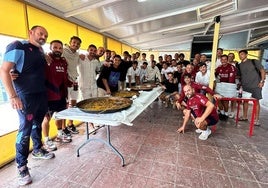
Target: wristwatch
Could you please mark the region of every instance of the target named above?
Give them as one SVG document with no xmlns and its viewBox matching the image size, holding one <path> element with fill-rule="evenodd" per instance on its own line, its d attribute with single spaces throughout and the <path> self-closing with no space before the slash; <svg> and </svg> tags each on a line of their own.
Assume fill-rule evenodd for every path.
<svg viewBox="0 0 268 188">
<path fill-rule="evenodd" d="M 261 80 L 260 83 L 264 83 L 265 81 L 266 80 Z"/>
</svg>

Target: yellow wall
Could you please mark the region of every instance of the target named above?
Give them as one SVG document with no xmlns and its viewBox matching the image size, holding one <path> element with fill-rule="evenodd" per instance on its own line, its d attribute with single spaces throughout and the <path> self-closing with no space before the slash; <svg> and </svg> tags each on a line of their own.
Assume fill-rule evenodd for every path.
<svg viewBox="0 0 268 188">
<path fill-rule="evenodd" d="M 248 58 L 251 59 L 259 59 L 261 51 L 259 50 L 248 50 Z M 224 50 L 223 53 L 224 54 L 228 55 L 230 53 L 234 53 L 235 57 L 235 61 L 240 62 L 239 56 L 238 52 L 240 51 L 234 50 Z"/>
<path fill-rule="evenodd" d="M 132 48 L 131 53 L 134 53 L 139 52 L 141 51 L 135 48 Z"/>
<path fill-rule="evenodd" d="M 89 45 L 92 44 L 94 44 L 97 48 L 99 47 L 103 47 L 104 45 L 104 37 L 102 35 L 95 32 L 89 30 L 82 27 L 78 26 L 78 35 L 81 39 L 82 40 L 81 49 L 87 50 Z"/>
<path fill-rule="evenodd" d="M 116 54 L 121 55 L 122 55 L 122 44 L 119 42 L 113 39 L 109 38 L 107 38 L 107 49 L 111 50 L 116 52 Z"/>
<path fill-rule="evenodd" d="M 17 131 L 14 131 L 7 134 L 0 136 L 0 167 L 1 167 L 10 162 L 14 160 L 15 154 L 15 146 Z M 55 123 L 56 122 L 52 120 L 50 123 L 50 130 L 49 134 L 50 138 L 52 138 L 56 137 L 57 133 L 57 129 Z M 82 123 L 78 121 L 74 121 L 74 125 L 78 125 Z M 31 140 L 30 147 L 30 151 L 32 148 L 32 142 Z M 44 139 L 44 136 L 43 137 Z"/>
<path fill-rule="evenodd" d="M 39 25 L 43 26 L 47 29 L 48 33 L 48 38 L 47 42 L 49 42 L 56 39 L 60 40 L 64 43 L 68 43 L 71 37 L 75 35 L 77 35 L 77 25 L 69 22 L 47 13 L 30 6 L 27 5 L 27 9 L 29 28 L 30 28 L 35 25 Z"/>
<path fill-rule="evenodd" d="M 132 51 L 132 48 L 129 46 L 125 44 L 122 44 L 122 55 L 124 51 L 128 51 L 131 55 Z M 120 55 L 121 55 L 121 54 L 120 53 Z"/>
<path fill-rule="evenodd" d="M 27 22 L 26 18 L 25 5 L 22 3 L 15 0 L 0 0 L 0 24 L 1 22 L 0 30 L 0 34 L 21 38 L 27 38 L 28 34 Z"/>
<path fill-rule="evenodd" d="M 17 132 L 18 131 L 13 131 L 15 132 L 12 132 L 3 136 L 0 136 L 0 167 L 9 162 L 13 160 L 14 160 L 15 152 L 15 143 Z"/>
</svg>

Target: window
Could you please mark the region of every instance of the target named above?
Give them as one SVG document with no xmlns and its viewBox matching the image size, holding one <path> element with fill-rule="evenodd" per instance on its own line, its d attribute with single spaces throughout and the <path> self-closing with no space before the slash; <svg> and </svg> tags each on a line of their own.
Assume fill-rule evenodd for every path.
<svg viewBox="0 0 268 188">
<path fill-rule="evenodd" d="M 3 61 L 3 57 L 6 50 L 6 46 L 10 43 L 16 40 L 20 40 L 22 39 L 6 36 L 0 35 L 0 42 L 1 40 L 0 49 L 0 65 L 2 65 Z M 8 98 L 5 90 L 3 86 L 2 81 L 0 81 L 0 104 L 6 103 L 8 100 Z"/>
</svg>

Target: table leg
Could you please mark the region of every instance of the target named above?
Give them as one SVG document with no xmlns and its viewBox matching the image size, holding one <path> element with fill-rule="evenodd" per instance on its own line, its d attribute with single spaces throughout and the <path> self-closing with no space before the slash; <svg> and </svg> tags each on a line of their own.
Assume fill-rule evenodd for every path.
<svg viewBox="0 0 268 188">
<path fill-rule="evenodd" d="M 249 132 L 249 136 L 251 137 L 253 135 L 254 123 L 256 112 L 256 100 L 253 100 L 253 107 L 252 112 L 250 125 Z"/>
<path fill-rule="evenodd" d="M 114 153 L 120 157 L 122 162 L 122 166 L 125 166 L 125 163 L 124 158 L 120 152 L 111 144 L 110 137 L 110 126 L 108 125 L 106 125 L 107 131 L 107 140 L 104 140 L 100 138 L 89 138 L 88 123 L 86 123 L 86 128 L 87 140 L 77 148 L 77 157 L 79 157 L 80 156 L 79 151 L 82 147 L 83 147 L 88 143 L 92 141 L 97 141 L 103 143 L 107 146 L 112 149 Z M 100 128 L 104 126 L 104 125 L 100 127 Z"/>
<path fill-rule="evenodd" d="M 240 106 L 241 102 L 239 101 L 237 101 L 237 111 L 236 118 L 235 123 L 236 121 L 236 127 L 238 124 L 239 114 L 240 110 Z"/>
</svg>

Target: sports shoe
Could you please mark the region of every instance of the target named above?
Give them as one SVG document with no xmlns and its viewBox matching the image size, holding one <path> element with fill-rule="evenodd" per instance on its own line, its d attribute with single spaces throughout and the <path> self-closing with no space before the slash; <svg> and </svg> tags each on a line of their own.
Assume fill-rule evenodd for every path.
<svg viewBox="0 0 268 188">
<path fill-rule="evenodd" d="M 38 152 L 34 152 L 33 150 L 32 155 L 35 160 L 36 159 L 51 159 L 55 157 L 55 154 L 51 152 L 46 151 L 45 149 L 41 148 Z"/>
<path fill-rule="evenodd" d="M 227 121 L 228 120 L 228 116 L 224 114 L 219 113 L 221 114 L 219 114 L 219 119 L 222 121 Z"/>
<path fill-rule="evenodd" d="M 207 139 L 211 133 L 211 131 L 208 127 L 207 130 L 202 132 L 199 137 L 200 140 L 207 140 Z"/>
<path fill-rule="evenodd" d="M 57 148 L 55 144 L 54 144 L 52 140 L 48 139 L 50 140 L 45 141 L 43 145 L 44 149 L 48 151 L 48 152 L 57 150 Z"/>
<path fill-rule="evenodd" d="M 62 130 L 62 133 L 66 136 L 71 136 L 71 132 L 69 131 L 67 127 L 66 128 Z"/>
<path fill-rule="evenodd" d="M 63 135 L 57 135 L 57 136 L 54 140 L 54 141 L 64 143 L 70 143 L 72 140 L 71 136 L 68 136 L 63 133 L 61 134 Z"/>
<path fill-rule="evenodd" d="M 198 133 L 198 134 L 203 132 L 204 131 L 200 129 L 196 129 L 195 132 Z"/>
<path fill-rule="evenodd" d="M 261 126 L 261 125 L 259 121 L 259 120 L 255 121 L 254 122 L 254 126 Z"/>
<path fill-rule="evenodd" d="M 32 183 L 32 179 L 30 175 L 28 167 L 26 165 L 24 166 L 23 166 L 19 168 L 18 169 L 18 177 L 19 175 L 18 182 L 21 187 L 22 186 Z"/>
<path fill-rule="evenodd" d="M 67 127 L 68 130 L 73 134 L 78 134 L 79 132 L 73 124 L 72 125 Z"/>
</svg>

